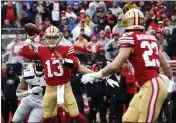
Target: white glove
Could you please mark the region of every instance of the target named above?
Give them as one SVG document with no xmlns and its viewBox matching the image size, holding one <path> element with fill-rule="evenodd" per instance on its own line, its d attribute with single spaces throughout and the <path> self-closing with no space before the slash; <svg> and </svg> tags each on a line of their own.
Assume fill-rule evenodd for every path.
<svg viewBox="0 0 176 123">
<path fill-rule="evenodd" d="M 114 88 L 114 86 L 119 87 L 119 86 L 118 82 L 111 79 L 108 79 L 107 82 L 110 86 Z"/>
<path fill-rule="evenodd" d="M 96 79 L 98 79 L 102 77 L 101 71 L 97 72 L 95 72 L 83 75 L 81 79 L 81 82 L 85 84 L 89 82 L 91 83 Z"/>
<path fill-rule="evenodd" d="M 41 87 L 37 86 L 35 87 L 31 88 L 33 89 L 28 90 L 29 95 L 30 94 L 39 93 L 43 90 Z"/>
</svg>

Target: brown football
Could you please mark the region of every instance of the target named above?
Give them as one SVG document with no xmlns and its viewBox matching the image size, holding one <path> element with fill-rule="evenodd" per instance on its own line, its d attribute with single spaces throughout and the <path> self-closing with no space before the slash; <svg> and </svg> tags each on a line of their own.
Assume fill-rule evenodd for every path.
<svg viewBox="0 0 176 123">
<path fill-rule="evenodd" d="M 38 35 L 40 31 L 39 29 L 35 24 L 31 23 L 26 23 L 28 24 L 25 24 L 24 28 L 26 32 L 29 36 L 33 36 L 37 33 Z"/>
</svg>

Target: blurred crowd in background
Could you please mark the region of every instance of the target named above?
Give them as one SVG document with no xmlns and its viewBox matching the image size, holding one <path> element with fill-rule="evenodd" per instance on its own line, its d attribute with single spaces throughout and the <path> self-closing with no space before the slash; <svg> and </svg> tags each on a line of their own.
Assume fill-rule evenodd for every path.
<svg viewBox="0 0 176 123">
<path fill-rule="evenodd" d="M 40 34 L 35 39 L 34 45 L 43 44 L 45 29 L 51 25 L 54 25 L 58 27 L 64 36 L 64 45 L 74 46 L 74 47 L 77 52 L 81 62 L 94 71 L 98 71 L 109 62 L 113 60 L 118 53 L 117 43 L 124 31 L 123 19 L 124 13 L 133 8 L 139 8 L 145 15 L 145 28 L 148 33 L 156 36 L 160 44 L 161 48 L 168 60 L 176 60 L 176 1 L 144 1 L 91 1 L 59 1 L 39 0 L 37 1 L 1 1 L 1 19 L 2 35 L 6 35 L 15 34 L 16 36 L 13 41 L 5 45 L 2 41 L 1 50 L 3 52 L 10 53 L 8 60 L 7 62 L 2 64 L 2 76 L 9 77 L 16 81 L 8 81 L 8 83 L 2 85 L 2 90 L 5 95 L 1 95 L 5 105 L 2 109 L 3 116 L 7 116 L 11 110 L 13 114 L 17 106 L 17 99 L 15 90 L 19 83 L 18 77 L 21 76 L 23 68 L 22 64 L 30 61 L 21 57 L 19 53 L 24 40 L 19 39 L 19 34 L 26 34 L 23 28 L 26 23 L 34 23 L 40 28 Z M 87 84 L 86 86 L 82 85 L 80 80 L 81 76 L 79 73 L 73 73 L 72 78 L 72 88 L 79 105 L 80 112 L 86 115 L 89 122 L 96 122 L 96 113 L 100 112 L 100 121 L 103 123 L 107 122 L 106 114 L 111 110 L 108 116 L 110 123 L 115 122 L 121 122 L 123 113 L 128 106 L 131 99 L 137 91 L 136 81 L 134 76 L 134 72 L 129 64 L 124 64 L 125 69 L 119 73 L 112 75 L 112 78 L 116 81 L 120 83 L 120 88 L 113 88 L 105 83 L 99 83 Z M 168 98 L 158 120 L 159 121 L 166 121 L 171 122 L 176 120 L 172 114 L 176 114 L 176 106 L 173 106 L 171 102 L 171 98 Z M 88 103 L 84 104 L 82 97 L 86 92 Z M 101 65 L 96 61 L 100 57 Z M 7 121 L 9 117 L 2 117 Z M 5 78 L 4 83 L 9 79 Z M 165 112 L 164 119 L 162 113 Z M 89 63 L 86 61 L 92 61 Z M 12 78 L 12 74 L 14 74 Z"/>
</svg>

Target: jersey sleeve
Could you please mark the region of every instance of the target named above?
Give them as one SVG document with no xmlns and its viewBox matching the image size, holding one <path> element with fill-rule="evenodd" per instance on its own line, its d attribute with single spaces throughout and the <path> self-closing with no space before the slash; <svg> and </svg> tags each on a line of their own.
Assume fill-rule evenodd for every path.
<svg viewBox="0 0 176 123">
<path fill-rule="evenodd" d="M 132 37 L 132 32 L 128 32 L 130 33 L 124 33 L 121 38 L 119 38 L 118 45 L 119 49 L 121 47 L 129 46 L 132 46 L 133 48 L 134 42 L 135 41 L 133 35 Z"/>
<path fill-rule="evenodd" d="M 23 46 L 21 53 L 20 52 L 21 56 L 22 56 L 32 60 L 33 59 L 39 59 L 38 50 L 39 49 L 32 50 L 28 47 L 30 46 Z"/>
<path fill-rule="evenodd" d="M 66 58 L 73 60 L 74 65 L 72 69 L 75 70 L 77 70 L 78 69 L 80 65 L 80 61 L 79 60 L 75 55 L 75 51 L 73 47 L 69 47 L 69 49 L 67 53 Z"/>
</svg>

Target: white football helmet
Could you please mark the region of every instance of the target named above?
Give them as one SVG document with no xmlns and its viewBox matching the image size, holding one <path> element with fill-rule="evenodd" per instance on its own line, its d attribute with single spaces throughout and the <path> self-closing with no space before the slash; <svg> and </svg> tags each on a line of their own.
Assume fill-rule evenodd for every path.
<svg viewBox="0 0 176 123">
<path fill-rule="evenodd" d="M 145 29 L 144 25 L 145 23 L 145 18 L 143 13 L 138 9 L 131 9 L 127 11 L 124 16 L 123 21 L 124 24 L 126 28 L 126 30 L 142 29 Z"/>
<path fill-rule="evenodd" d="M 59 42 L 62 38 L 62 34 L 59 29 L 55 26 L 52 26 L 48 27 L 45 31 L 45 45 L 46 45 L 51 48 L 55 48 L 59 43 Z"/>
</svg>

